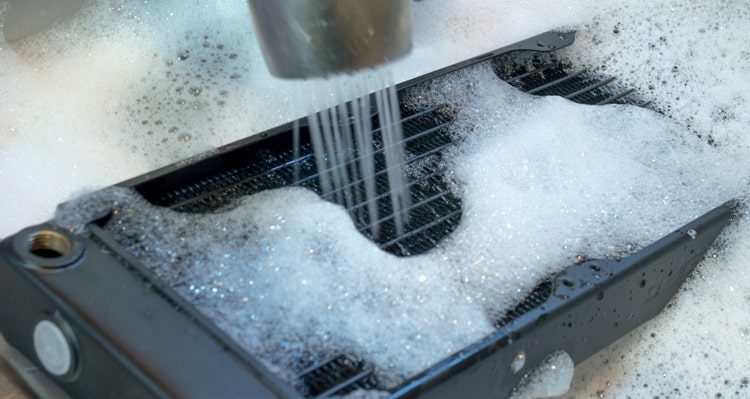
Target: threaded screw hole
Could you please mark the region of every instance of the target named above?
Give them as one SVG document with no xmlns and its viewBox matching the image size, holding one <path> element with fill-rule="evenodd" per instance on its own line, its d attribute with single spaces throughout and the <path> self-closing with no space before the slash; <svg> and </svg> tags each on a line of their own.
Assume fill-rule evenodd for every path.
<svg viewBox="0 0 750 399">
<path fill-rule="evenodd" d="M 28 243 L 28 251 L 32 254 L 47 259 L 55 259 L 67 256 L 71 253 L 72 247 L 71 241 L 64 235 L 54 231 L 48 230 L 44 230 L 32 234 Z"/>
</svg>

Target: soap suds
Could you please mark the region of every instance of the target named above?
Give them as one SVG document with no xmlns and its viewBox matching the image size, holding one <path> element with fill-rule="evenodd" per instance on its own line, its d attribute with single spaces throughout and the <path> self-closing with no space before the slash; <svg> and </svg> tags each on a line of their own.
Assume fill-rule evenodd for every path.
<svg viewBox="0 0 750 399">
<path fill-rule="evenodd" d="M 250 31 L 245 1 L 95 2 L 93 6 L 33 45 L 24 46 L 18 57 L 19 46 L 0 42 L 0 186 L 0 237 L 50 217 L 55 205 L 84 188 L 105 186 L 170 162 L 206 147 L 226 143 L 303 115 L 303 108 L 295 109 L 288 95 L 295 86 L 269 78 Z M 397 81 L 415 76 L 559 26 L 579 27 L 578 39 L 567 54 L 579 65 L 606 66 L 602 72 L 623 78 L 694 135 L 719 146 L 726 172 L 738 180 L 747 175 L 742 159 L 746 157 L 747 53 L 740 41 L 748 30 L 747 1 L 698 2 L 654 1 L 624 5 L 614 10 L 599 12 L 616 2 L 566 1 L 533 1 L 503 5 L 485 1 L 456 2 L 429 0 L 415 3 L 415 53 L 395 65 Z M 745 298 L 750 281 L 744 269 L 747 257 L 746 239 L 750 231 L 737 229 L 725 248 L 734 254 L 700 266 L 703 278 L 692 279 L 675 303 L 691 300 L 690 306 L 667 309 L 664 314 L 576 369 L 576 381 L 568 397 L 661 397 L 742 396 L 747 388 L 747 375 L 743 375 L 750 325 Z M 214 130 L 219 137 L 195 135 L 187 142 L 174 139 L 156 151 L 136 141 L 144 137 L 139 118 L 126 119 L 119 113 L 166 75 L 166 67 L 152 60 L 155 51 L 164 60 L 202 44 L 181 42 L 187 31 L 212 34 L 229 30 L 227 37 L 245 48 L 249 62 L 248 87 L 223 86 L 237 102 L 227 102 L 224 112 L 213 106 L 204 109 L 206 125 L 188 127 L 195 132 Z M 556 225 L 553 233 L 575 242 L 575 235 Z M 688 164 L 698 173 L 709 167 L 696 161 Z M 525 226 L 517 224 L 505 229 L 504 238 Z M 142 65 L 148 65 L 152 76 L 144 83 Z M 705 200 L 702 193 L 689 192 L 688 199 Z M 721 190 L 724 179 L 706 181 Z M 646 134 L 633 137 L 635 144 L 650 137 Z M 704 355 L 684 348 L 706 348 Z M 589 172 L 602 164 L 589 164 Z"/>
<path fill-rule="evenodd" d="M 563 398 L 675 397 L 692 397 L 721 398 L 744 397 L 750 393 L 748 385 L 747 354 L 750 350 L 750 287 L 747 283 L 750 279 L 745 262 L 750 253 L 747 238 L 750 233 L 746 209 L 740 219 L 725 229 L 718 242 L 681 288 L 666 310 L 652 320 L 579 365 L 570 391 Z"/>
<path fill-rule="evenodd" d="M 746 1 L 724 1 L 708 2 L 694 0 L 690 1 L 662 1 L 647 7 L 623 5 L 610 12 L 599 15 L 577 35 L 576 44 L 561 51 L 575 65 L 615 76 L 627 85 L 636 88 L 652 101 L 652 106 L 673 118 L 713 145 L 722 146 L 727 153 L 747 153 L 748 145 L 742 134 L 738 135 L 750 122 L 747 93 L 750 88 L 747 77 L 750 72 L 750 50 L 737 41 L 750 26 L 750 4 Z"/>
<path fill-rule="evenodd" d="M 574 372 L 574 362 L 566 352 L 559 351 L 551 354 L 526 375 L 523 378 L 512 394 L 511 399 L 536 399 L 547 398 L 563 394 L 568 391 Z"/>
<path fill-rule="evenodd" d="M 291 188 L 262 192 L 243 199 L 227 212 L 202 215 L 180 213 L 156 207 L 117 188 L 62 207 L 56 223 L 76 231 L 112 203 L 116 211 L 107 226 L 112 235 L 247 349 L 287 377 L 334 353 L 349 353 L 371 364 L 383 386 L 392 387 L 492 332 L 492 323 L 523 298 L 538 282 L 571 263 L 579 255 L 595 258 L 619 256 L 629 244 L 646 245 L 741 192 L 743 181 L 721 172 L 722 155 L 662 115 L 632 106 L 585 107 L 552 97 L 534 97 L 520 92 L 496 78 L 486 63 L 435 81 L 412 95 L 426 106 L 446 104 L 458 111 L 453 134 L 464 137 L 446 158 L 450 174 L 460 188 L 463 210 L 462 225 L 437 248 L 422 256 L 399 258 L 382 251 L 358 233 L 344 209 L 324 201 L 305 189 Z M 638 140 L 648 130 L 649 140 Z"/>
<path fill-rule="evenodd" d="M 617 77 L 652 101 L 651 106 L 667 115 L 704 142 L 719 149 L 724 159 L 722 171 L 739 179 L 747 178 L 746 161 L 750 147 L 746 128 L 750 122 L 750 115 L 747 111 L 750 90 L 747 46 L 738 41 L 750 28 L 750 1 L 725 1 L 709 2 L 695 1 L 663 1 L 640 4 L 624 4 L 611 12 L 601 14 L 577 34 L 576 44 L 561 51 L 574 64 Z M 750 350 L 750 274 L 746 272 L 749 230 L 745 213 L 741 219 L 726 231 L 722 245 L 699 266 L 677 295 L 671 306 L 653 320 L 579 366 L 570 391 L 564 398 L 693 397 L 727 398 L 748 396 L 747 354 Z M 706 181 L 718 188 L 723 183 L 720 179 Z M 747 184 L 741 186 L 743 194 L 747 192 Z"/>
<path fill-rule="evenodd" d="M 27 226 L 49 219 L 55 206 L 83 188 L 106 186 L 307 115 L 304 101 L 299 101 L 300 82 L 273 79 L 267 70 L 253 32 L 248 4 L 245 0 L 199 1 L 150 1 L 88 1 L 79 13 L 47 30 L 9 45 L 0 38 L 0 185 L 7 194 L 0 196 L 0 237 L 8 236 Z M 599 2 L 586 1 L 575 4 L 538 0 L 513 10 L 476 0 L 459 5 L 449 1 L 432 0 L 414 3 L 414 53 L 393 65 L 395 81 L 403 81 L 560 26 L 579 26 L 600 8 Z M 32 172 L 46 183 L 33 183 L 25 177 Z M 525 14 L 533 11 L 536 17 L 526 19 Z M 482 28 L 481 33 L 467 27 Z M 17 203 L 24 202 L 22 213 Z"/>
<path fill-rule="evenodd" d="M 288 188 L 262 192 L 243 199 L 231 211 L 206 215 L 184 214 L 152 206 L 131 190 L 114 187 L 63 205 L 58 210 L 57 224 L 81 232 L 85 222 L 109 210 L 114 212 L 106 228 L 160 278 L 187 298 L 246 349 L 292 381 L 295 373 L 336 353 L 353 354 L 375 366 L 381 384 L 392 386 L 490 333 L 492 328 L 481 307 L 476 307 L 441 263 L 426 257 L 399 258 L 385 252 L 357 232 L 344 208 L 321 200 L 316 194 L 301 188 Z"/>
<path fill-rule="evenodd" d="M 481 299 L 496 302 L 498 297 L 518 301 L 551 272 L 574 262 L 575 256 L 610 257 L 627 252 L 629 246 L 646 245 L 705 212 L 743 192 L 749 163 L 738 159 L 732 162 L 722 153 L 704 143 L 667 118 L 648 110 L 630 106 L 581 106 L 556 97 L 534 97 L 521 93 L 495 78 L 485 65 L 445 77 L 430 85 L 431 90 L 414 92 L 412 102 L 431 100 L 438 104 L 452 104 L 459 110 L 454 129 L 465 133 L 465 143 L 455 149 L 448 162 L 453 165 L 451 177 L 460 183 L 463 214 L 461 225 L 447 240 L 446 248 L 456 248 L 471 257 L 456 267 L 467 269 L 471 280 L 495 287 L 497 291 Z M 497 270 L 503 270 L 506 276 L 496 280 Z M 479 289 L 480 295 L 488 295 L 486 289 Z"/>
</svg>

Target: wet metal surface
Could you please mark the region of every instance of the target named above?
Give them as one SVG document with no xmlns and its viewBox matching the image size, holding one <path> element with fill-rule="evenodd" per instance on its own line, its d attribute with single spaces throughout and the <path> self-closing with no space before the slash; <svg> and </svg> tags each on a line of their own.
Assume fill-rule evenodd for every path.
<svg viewBox="0 0 750 399">
<path fill-rule="evenodd" d="M 30 399 L 35 397 L 29 394 L 17 380 L 7 364 L 0 358 L 0 399 Z"/>
</svg>

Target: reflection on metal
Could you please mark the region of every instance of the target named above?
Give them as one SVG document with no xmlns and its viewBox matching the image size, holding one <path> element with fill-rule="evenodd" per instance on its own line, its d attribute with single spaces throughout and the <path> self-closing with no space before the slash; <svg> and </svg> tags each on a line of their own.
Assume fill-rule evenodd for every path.
<svg viewBox="0 0 750 399">
<path fill-rule="evenodd" d="M 6 399 L 29 399 L 36 397 L 43 399 L 69 399 L 70 397 L 55 384 L 48 379 L 43 372 L 39 369 L 24 356 L 14 348 L 7 343 L 0 333 L 0 398 Z"/>
<path fill-rule="evenodd" d="M 309 1 L 287 0 L 249 0 L 255 29 L 268 68 L 274 76 L 285 78 L 319 77 L 339 73 L 349 73 L 360 69 L 373 67 L 402 57 L 412 49 L 411 34 L 412 25 L 411 0 L 331 0 Z"/>
</svg>

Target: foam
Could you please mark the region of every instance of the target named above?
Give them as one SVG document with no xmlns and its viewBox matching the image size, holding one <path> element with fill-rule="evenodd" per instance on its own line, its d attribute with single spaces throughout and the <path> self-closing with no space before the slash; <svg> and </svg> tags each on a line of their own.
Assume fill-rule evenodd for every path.
<svg viewBox="0 0 750 399">
<path fill-rule="evenodd" d="M 249 9 L 245 0 L 217 1 L 132 1 L 89 1 L 79 13 L 48 30 L 11 45 L 0 41 L 0 78 L 3 94 L 0 99 L 0 148 L 2 152 L 0 185 L 14 196 L 0 196 L 0 236 L 5 236 L 49 218 L 54 207 L 84 187 L 103 187 L 304 116 L 309 112 L 299 98 L 300 82 L 273 79 L 266 68 L 252 30 Z M 546 31 L 551 27 L 580 25 L 600 7 L 599 2 L 564 3 L 544 0 L 528 1 L 525 7 L 501 7 L 477 0 L 461 3 L 434 0 L 414 3 L 414 52 L 393 66 L 395 81 L 402 81 Z M 45 170 L 45 185 L 32 185 L 14 177 L 16 170 Z M 16 204 L 19 198 L 29 198 L 35 205 L 20 213 Z M 335 105 L 333 97 L 321 107 Z"/>
<path fill-rule="evenodd" d="M 748 163 L 731 164 L 721 152 L 708 146 L 667 118 L 648 110 L 630 106 L 581 106 L 556 97 L 533 97 L 521 93 L 497 79 L 486 65 L 443 78 L 430 86 L 431 90 L 415 92 L 412 101 L 417 102 L 429 99 L 437 104 L 448 103 L 459 108 L 455 131 L 466 136 L 466 141 L 447 161 L 454 166 L 451 177 L 460 183 L 463 215 L 461 224 L 442 247 L 447 252 L 456 251 L 470 258 L 461 258 L 470 278 L 493 290 L 480 289 L 483 300 L 495 302 L 502 311 L 522 298 L 540 280 L 554 271 L 574 262 L 575 256 L 609 257 L 628 252 L 628 248 L 647 244 L 745 190 L 743 176 L 727 172 L 727 167 L 737 172 L 747 171 Z"/>
<path fill-rule="evenodd" d="M 56 222 L 75 231 L 115 201 L 117 212 L 107 227 L 121 242 L 250 351 L 287 376 L 329 353 L 349 352 L 373 365 L 383 383 L 391 387 L 493 331 L 492 322 L 523 298 L 541 280 L 583 255 L 594 258 L 620 255 L 630 245 L 646 245 L 735 195 L 743 184 L 722 171 L 723 155 L 660 114 L 629 106 L 585 107 L 552 97 L 540 98 L 523 94 L 497 79 L 485 63 L 437 81 L 412 95 L 427 105 L 447 104 L 458 110 L 454 134 L 466 137 L 447 159 L 451 176 L 461 189 L 463 213 L 461 226 L 436 249 L 423 256 L 397 258 L 382 251 L 358 233 L 344 210 L 299 187 L 267 191 L 245 198 L 225 213 L 201 215 L 183 214 L 151 206 L 120 188 L 102 192 L 81 204 L 64 205 Z M 647 130 L 650 139 L 639 140 Z"/>
<path fill-rule="evenodd" d="M 597 1 L 588 0 L 572 1 L 528 0 L 521 3 L 501 3 L 483 0 L 464 0 L 460 2 L 445 0 L 430 0 L 413 3 L 414 47 L 412 54 L 405 58 L 394 63 L 394 75 L 397 81 L 403 81 L 502 47 L 553 29 L 574 29 L 591 20 L 592 17 L 618 2 L 613 0 Z"/>
<path fill-rule="evenodd" d="M 750 24 L 750 5 L 746 2 L 729 2 L 709 3 L 694 0 L 690 1 L 660 1 L 647 7 L 621 6 L 610 12 L 599 15 L 577 35 L 577 44 L 562 51 L 574 64 L 617 77 L 626 84 L 636 88 L 660 110 L 712 143 L 722 146 L 727 153 L 744 154 L 748 148 L 745 138 L 737 135 L 749 122 L 747 95 L 750 85 L 748 80 L 750 55 L 745 46 L 736 45 L 736 41 Z"/>
<path fill-rule="evenodd" d="M 284 109 L 289 98 L 280 97 L 271 108 L 266 105 L 274 87 L 292 87 L 292 82 L 271 83 L 271 79 L 257 78 L 250 71 L 265 70 L 250 27 L 246 2 L 194 2 L 125 3 L 92 2 L 72 19 L 17 43 L 0 45 L 0 75 L 4 94 L 0 100 L 0 144 L 3 150 L 2 183 L 5 191 L 14 193 L 16 198 L 2 196 L 0 207 L 4 210 L 1 235 L 9 234 L 25 225 L 39 222 L 49 217 L 52 205 L 84 187 L 101 187 L 180 160 L 286 121 L 286 117 L 268 109 Z M 40 177 L 51 184 L 44 185 L 16 178 L 15 170 L 44 171 Z M 35 199 L 34 212 L 18 213 L 14 204 L 17 197 Z"/>
<path fill-rule="evenodd" d="M 0 237 L 49 217 L 54 205 L 85 187 L 101 187 L 211 147 L 237 139 L 304 114 L 293 105 L 297 86 L 269 79 L 250 30 L 244 0 L 216 2 L 185 1 L 96 3 L 70 21 L 26 43 L 0 44 L 0 186 Z M 601 11 L 614 2 L 568 1 L 528 1 L 504 5 L 476 0 L 464 2 L 430 0 L 415 3 L 415 50 L 411 56 L 395 65 L 397 81 L 418 75 L 559 26 L 580 27 L 577 42 L 567 54 L 576 62 L 593 65 L 638 87 L 680 123 L 720 145 L 721 168 L 699 162 L 703 156 L 685 160 L 684 175 L 714 170 L 720 175 L 707 177 L 706 184 L 728 192 L 746 174 L 746 98 L 747 54 L 737 42 L 748 31 L 745 3 L 670 2 L 629 3 L 615 10 Z M 747 273 L 746 228 L 737 228 L 726 242 L 727 254 L 701 265 L 702 277 L 691 280 L 670 310 L 578 369 L 570 397 L 597 396 L 700 396 L 744 392 L 743 357 L 747 351 Z M 181 50 L 202 51 L 202 33 L 226 40 L 243 60 L 229 65 L 241 69 L 241 86 L 229 75 L 200 95 L 227 90 L 229 99 L 222 108 L 208 100 L 195 118 L 186 112 L 174 117 L 195 133 L 187 143 L 167 134 L 167 143 L 158 146 L 141 124 L 145 107 L 168 102 L 173 96 L 164 61 L 177 58 Z M 519 232 L 529 223 L 517 223 L 486 233 L 495 238 L 521 237 L 534 248 L 541 246 Z M 549 222 L 552 231 L 540 231 L 581 248 L 591 248 L 587 242 L 577 242 L 573 232 Z M 151 97 L 142 109 L 137 102 L 156 83 L 161 96 Z M 705 191 L 690 191 L 678 201 L 705 200 Z M 533 170 L 538 186 L 550 183 L 540 176 L 553 168 Z M 520 275 L 527 263 L 509 256 Z M 706 348 L 707 359 L 684 348 Z M 197 66 L 185 63 L 181 73 L 199 71 Z M 506 292 L 518 290 L 518 282 L 507 282 Z M 511 169 L 530 175 L 522 162 Z M 493 194 L 518 190 L 509 184 Z M 642 142 L 644 136 L 632 135 L 630 144 Z M 527 100 L 510 95 L 499 102 Z M 570 179 L 569 193 L 582 185 Z M 632 217 L 628 212 L 618 214 L 614 221 Z M 601 161 L 583 172 L 608 164 Z M 631 227 L 628 234 L 637 235 L 638 227 Z M 531 156 L 537 154 L 533 147 L 525 149 Z M 593 219 L 608 220 L 598 212 Z M 608 254 L 618 248 L 602 248 Z M 188 29 L 196 34 L 186 39 Z M 729 176 L 730 187 L 723 186 Z"/>
<path fill-rule="evenodd" d="M 725 230 L 718 245 L 697 268 L 677 294 L 667 309 L 654 319 L 578 366 L 573 384 L 566 398 L 575 398 L 600 394 L 604 397 L 697 397 L 725 398 L 747 396 L 749 375 L 745 356 L 750 346 L 750 323 L 747 316 L 750 309 L 748 282 L 750 278 L 746 268 L 748 252 L 747 238 L 750 233 L 747 212 L 743 211 L 743 217 Z"/>
<path fill-rule="evenodd" d="M 552 353 L 548 356 L 535 368 L 525 376 L 511 396 L 511 399 L 530 399 L 547 398 L 564 394 L 568 391 L 574 372 L 574 362 L 566 352 L 562 351 Z"/>
<path fill-rule="evenodd" d="M 265 361 L 289 379 L 301 369 L 334 353 L 353 353 L 376 367 L 382 383 L 393 386 L 491 332 L 492 328 L 484 313 L 456 285 L 452 275 L 444 273 L 443 265 L 426 256 L 401 259 L 380 250 L 376 245 L 359 234 L 343 208 L 321 200 L 316 194 L 301 188 L 289 188 L 263 192 L 242 199 L 235 209 L 224 213 L 205 215 L 182 214 L 149 205 L 135 193 L 122 188 L 110 188 L 61 206 L 56 223 L 79 232 L 86 222 L 108 210 L 117 210 L 107 228 L 162 279 L 191 301 L 247 350 Z"/>
<path fill-rule="evenodd" d="M 616 76 L 629 85 L 637 88 L 652 104 L 708 143 L 718 147 L 725 158 L 724 173 L 746 180 L 749 173 L 744 169 L 749 146 L 746 132 L 750 117 L 747 112 L 749 86 L 748 79 L 748 54 L 745 46 L 735 43 L 750 27 L 748 16 L 750 10 L 747 2 L 661 1 L 642 6 L 630 4 L 599 16 L 578 33 L 576 45 L 562 51 L 573 63 Z M 745 213 L 742 219 L 725 233 L 723 243 L 696 270 L 677 295 L 671 306 L 656 318 L 578 367 L 572 387 L 566 398 L 595 397 L 747 397 L 749 375 L 745 366 L 750 324 L 747 296 L 750 278 L 746 270 L 749 230 Z M 747 187 L 745 183 L 741 196 L 746 195 Z M 711 183 L 721 185 L 720 179 Z"/>
</svg>

